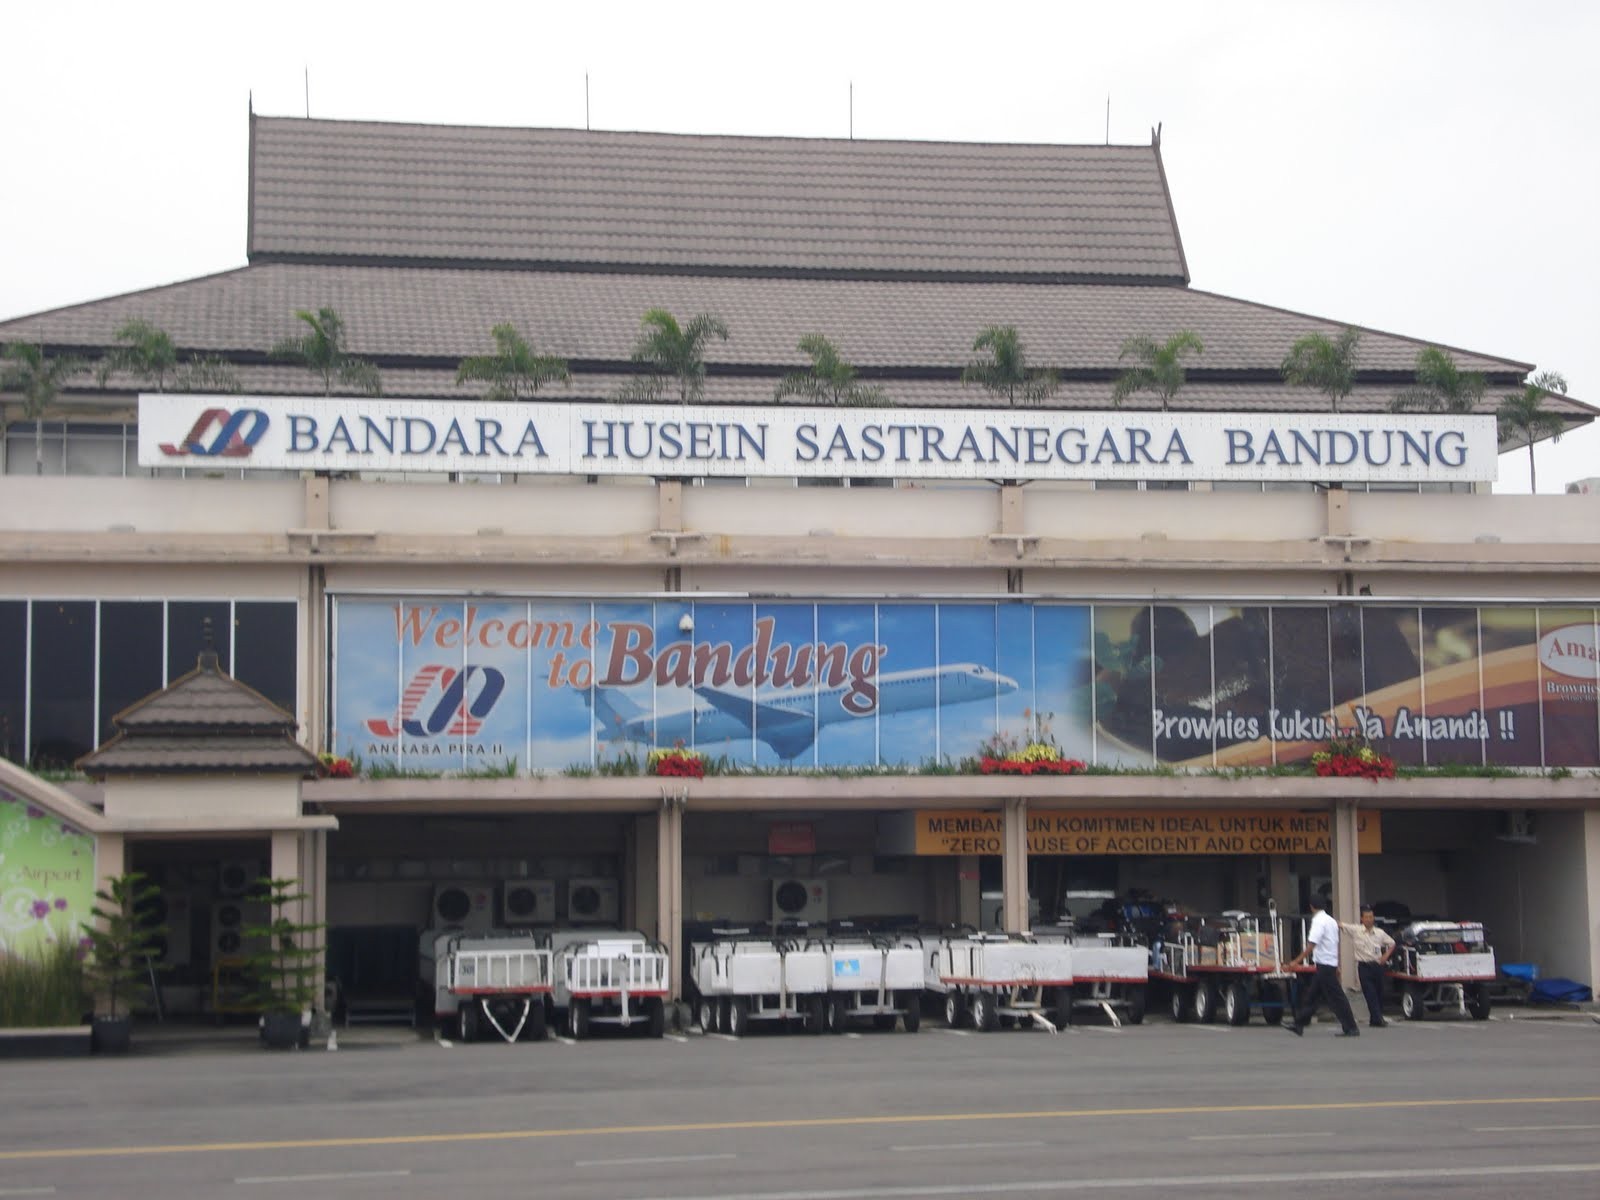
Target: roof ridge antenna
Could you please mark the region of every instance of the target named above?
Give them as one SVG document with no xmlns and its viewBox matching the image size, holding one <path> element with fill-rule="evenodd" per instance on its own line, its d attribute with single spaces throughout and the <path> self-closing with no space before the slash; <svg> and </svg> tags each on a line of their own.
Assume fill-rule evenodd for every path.
<svg viewBox="0 0 1600 1200">
<path fill-rule="evenodd" d="M 1159 149 L 1161 142 L 1162 123 L 1158 122 L 1156 126 L 1152 127 L 1151 134 L 1151 146 Z"/>
<path fill-rule="evenodd" d="M 212 619 L 209 615 L 202 620 L 202 648 L 198 657 L 197 666 L 203 670 L 220 671 L 220 664 L 215 645 L 215 640 Z"/>
<path fill-rule="evenodd" d="M 849 140 L 853 141 L 853 80 L 848 81 L 848 134 Z"/>
<path fill-rule="evenodd" d="M 1106 103 L 1105 140 L 1105 144 L 1109 147 L 1109 135 L 1111 102 L 1111 94 L 1108 92 Z"/>
<path fill-rule="evenodd" d="M 585 128 L 586 132 L 591 131 L 590 118 L 590 77 L 587 71 L 585 73 Z"/>
</svg>

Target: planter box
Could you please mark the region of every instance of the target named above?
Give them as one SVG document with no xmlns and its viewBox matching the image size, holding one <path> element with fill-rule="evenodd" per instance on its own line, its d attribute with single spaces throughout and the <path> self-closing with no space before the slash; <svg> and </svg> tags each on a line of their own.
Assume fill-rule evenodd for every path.
<svg viewBox="0 0 1600 1200">
<path fill-rule="evenodd" d="M 92 1030 L 88 1025 L 72 1026 L 0 1028 L 0 1059 L 51 1057 L 86 1057 L 90 1054 Z"/>
</svg>

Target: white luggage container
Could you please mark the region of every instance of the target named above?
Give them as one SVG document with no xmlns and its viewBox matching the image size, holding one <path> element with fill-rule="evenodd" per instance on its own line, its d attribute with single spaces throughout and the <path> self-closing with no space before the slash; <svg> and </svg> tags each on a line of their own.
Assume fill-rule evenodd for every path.
<svg viewBox="0 0 1600 1200">
<path fill-rule="evenodd" d="M 714 941 L 691 944 L 691 976 L 696 992 L 696 1017 L 703 1031 L 743 1036 L 751 1021 L 801 1022 L 811 1032 L 823 1031 L 827 982 L 827 959 L 822 947 L 786 940 L 751 936 L 743 931 L 720 932 Z"/>
<path fill-rule="evenodd" d="M 956 1028 L 970 1017 L 974 1028 L 985 1032 L 1009 1024 L 1030 1021 L 1054 1032 L 1056 1027 L 1046 1015 L 1069 997 L 1073 982 L 1073 948 L 1065 942 L 1042 943 L 1027 935 L 976 934 L 942 938 L 928 953 L 931 970 L 930 987 L 944 994 L 946 1023 Z"/>
<path fill-rule="evenodd" d="M 1071 967 L 1074 981 L 1070 990 L 1070 1003 L 1063 997 L 1058 998 L 1059 1020 L 1070 1023 L 1076 1011 L 1103 1012 L 1114 1026 L 1142 1023 L 1145 1013 L 1150 964 L 1148 948 L 1122 943 L 1115 934 L 1094 935 L 1077 933 L 1071 926 L 1036 928 L 1033 936 L 1042 943 L 1063 942 L 1072 948 Z"/>
<path fill-rule="evenodd" d="M 854 1020 L 869 1019 L 877 1029 L 892 1030 L 899 1019 L 908 1033 L 919 1030 L 924 976 L 921 946 L 862 936 L 825 942 L 827 983 L 830 993 L 825 1023 L 831 1032 L 843 1032 Z"/>
<path fill-rule="evenodd" d="M 1488 944 L 1483 925 L 1477 922 L 1414 921 L 1401 930 L 1396 951 L 1391 957 L 1388 975 L 1398 989 L 1402 1015 L 1408 1020 L 1421 1020 L 1430 1012 L 1455 1011 L 1481 1021 L 1489 1018 L 1491 1005 L 1489 987 L 1498 974 L 1494 950 Z"/>
<path fill-rule="evenodd" d="M 461 1042 L 477 1041 L 486 1024 L 508 1043 L 519 1039 L 542 1040 L 546 1035 L 546 1006 L 552 991 L 552 957 L 550 949 L 527 934 L 508 933 L 481 935 L 456 932 L 435 935 L 433 977 L 435 1020 L 453 1026 Z"/>
<path fill-rule="evenodd" d="M 661 1037 L 665 1030 L 665 1002 L 669 991 L 668 960 L 664 947 L 638 932 L 583 929 L 552 930 L 548 935 L 552 952 L 553 1000 L 567 1035 L 582 1040 L 594 1025 L 607 1024 L 628 1028 L 641 1023 L 647 1037 Z"/>
</svg>

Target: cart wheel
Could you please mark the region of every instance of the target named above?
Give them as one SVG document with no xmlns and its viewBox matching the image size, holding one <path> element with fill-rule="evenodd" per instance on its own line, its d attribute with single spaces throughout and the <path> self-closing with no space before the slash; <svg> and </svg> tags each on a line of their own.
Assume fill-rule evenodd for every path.
<svg viewBox="0 0 1600 1200">
<path fill-rule="evenodd" d="M 548 1035 L 547 1013 L 543 997 L 537 996 L 531 1000 L 527 1020 L 521 1035 L 521 1040 L 530 1041 L 544 1041 Z"/>
<path fill-rule="evenodd" d="M 732 1037 L 742 1037 L 749 1029 L 749 998 L 738 996 L 730 999 L 727 1011 L 727 1025 L 726 1030 Z"/>
<path fill-rule="evenodd" d="M 1405 985 L 1400 996 L 1400 1004 L 1402 1016 L 1409 1021 L 1423 1020 L 1426 1014 L 1424 1002 L 1422 985 L 1413 982 Z"/>
<path fill-rule="evenodd" d="M 820 994 L 809 996 L 806 1003 L 805 1029 L 813 1035 L 819 1035 L 827 1031 L 827 1010 L 826 997 Z"/>
<path fill-rule="evenodd" d="M 590 1024 L 590 1005 L 588 999 L 575 997 L 570 1002 L 568 1009 L 568 1032 L 573 1040 L 582 1040 L 588 1035 Z"/>
<path fill-rule="evenodd" d="M 1284 1019 L 1286 1006 L 1282 989 L 1276 984 L 1263 983 L 1258 991 L 1264 1019 L 1270 1025 L 1281 1025 Z"/>
<path fill-rule="evenodd" d="M 963 996 L 959 991 L 952 990 L 945 993 L 945 1000 L 944 1005 L 946 1026 L 953 1029 L 960 1027 L 966 1016 L 966 1004 Z"/>
<path fill-rule="evenodd" d="M 916 992 L 900 993 L 896 1001 L 901 1010 L 901 1017 L 905 1033 L 915 1033 L 919 1030 L 922 1013 L 921 1008 L 921 994 Z"/>
<path fill-rule="evenodd" d="M 1487 1020 L 1491 1010 L 1491 1002 L 1487 985 L 1483 983 L 1478 983 L 1473 985 L 1468 989 L 1466 997 L 1466 1007 L 1471 1017 L 1475 1020 Z"/>
<path fill-rule="evenodd" d="M 998 1027 L 999 1020 L 995 997 L 990 993 L 979 991 L 974 995 L 972 1003 L 972 1012 L 974 1027 L 978 1030 L 984 1032 L 992 1031 Z"/>
<path fill-rule="evenodd" d="M 1057 1024 L 1061 1026 L 1066 1026 L 1073 1023 L 1075 1011 L 1073 987 L 1068 986 L 1054 989 L 1052 1006 L 1056 1014 Z"/>
<path fill-rule="evenodd" d="M 828 1006 L 827 1020 L 829 1032 L 837 1034 L 845 1033 L 850 1023 L 849 1012 L 850 1005 L 848 996 L 844 993 L 840 993 L 831 997 Z"/>
<path fill-rule="evenodd" d="M 654 1039 L 659 1039 L 663 1037 L 665 1032 L 665 1010 L 664 1001 L 658 997 L 650 997 L 645 1000 L 645 1036 Z"/>
<path fill-rule="evenodd" d="M 1172 1018 L 1176 1023 L 1187 1023 L 1191 1018 L 1191 1012 L 1186 993 L 1181 985 L 1174 983 L 1169 985 L 1169 1005 Z"/>
<path fill-rule="evenodd" d="M 1235 980 L 1228 985 L 1223 995 L 1223 1012 L 1228 1025 L 1241 1026 L 1248 1024 L 1250 1015 L 1249 993 L 1244 982 Z"/>
<path fill-rule="evenodd" d="M 1192 1001 L 1193 1016 L 1196 1021 L 1203 1024 L 1212 1024 L 1216 1021 L 1218 1005 L 1216 992 L 1209 980 L 1202 980 L 1196 985 Z"/>
<path fill-rule="evenodd" d="M 462 1001 L 459 1007 L 459 1040 L 464 1043 L 472 1043 L 478 1039 L 480 1028 L 480 1017 L 476 1000 Z"/>
<path fill-rule="evenodd" d="M 1129 985 L 1126 990 L 1127 1007 L 1123 1021 L 1129 1025 L 1137 1025 L 1142 1024 L 1146 1013 L 1147 999 L 1147 987 L 1143 985 Z"/>
<path fill-rule="evenodd" d="M 717 1027 L 717 1004 L 712 998 L 703 996 L 699 999 L 697 1013 L 698 1021 L 703 1033 L 713 1033 Z"/>
</svg>

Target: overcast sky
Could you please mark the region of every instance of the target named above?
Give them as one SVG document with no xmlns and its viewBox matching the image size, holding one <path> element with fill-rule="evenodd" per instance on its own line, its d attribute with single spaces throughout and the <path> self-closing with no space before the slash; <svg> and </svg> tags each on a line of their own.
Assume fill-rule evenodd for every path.
<svg viewBox="0 0 1600 1200">
<path fill-rule="evenodd" d="M 1145 143 L 1156 124 L 1194 287 L 1526 362 L 1565 373 L 1572 395 L 1600 406 L 1600 16 L 1588 1 L 1317 3 L 874 3 L 472 3 L 73 3 L 8 4 L 0 95 L 0 319 L 230 269 L 244 263 L 248 103 L 265 115 L 304 115 L 315 117 L 582 128 L 587 114 L 594 129 L 837 137 L 850 133 L 852 81 L 855 137 L 1093 143 L 1112 142 Z M 1539 449 L 1541 492 L 1600 473 L 1600 431 L 1591 428 Z M 1502 457 L 1499 491 L 1527 491 L 1527 453 Z"/>
</svg>

